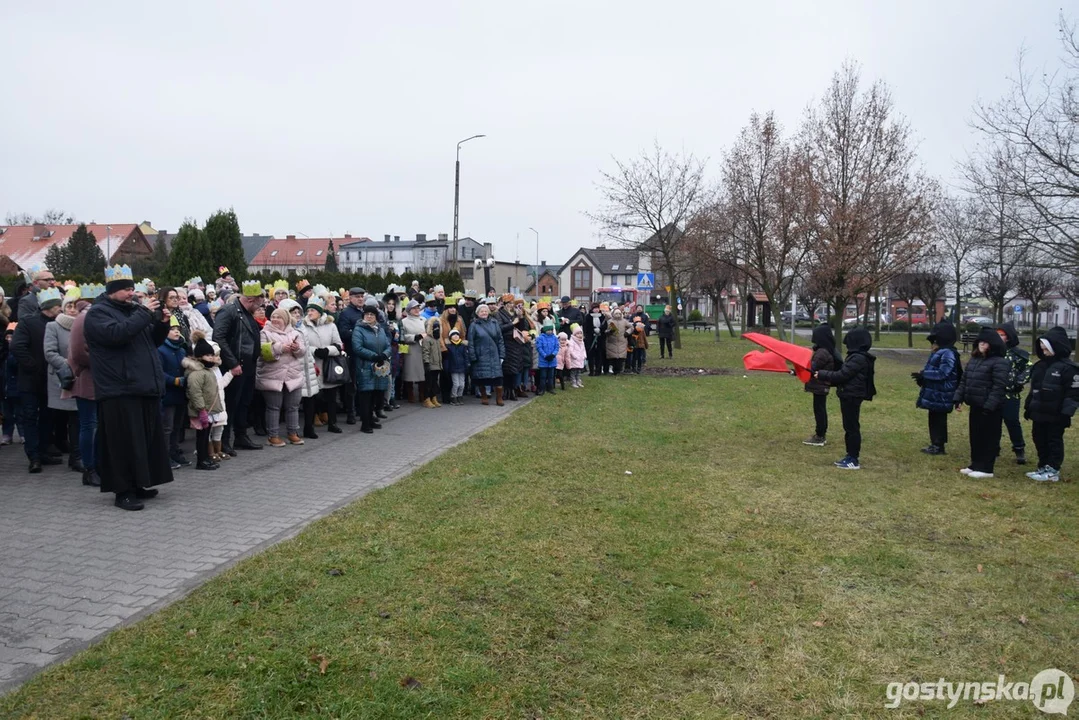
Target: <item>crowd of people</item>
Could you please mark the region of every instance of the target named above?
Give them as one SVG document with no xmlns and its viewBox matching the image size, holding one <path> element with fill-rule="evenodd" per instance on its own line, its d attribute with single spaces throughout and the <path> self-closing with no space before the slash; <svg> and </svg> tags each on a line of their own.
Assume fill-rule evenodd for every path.
<svg viewBox="0 0 1079 720">
<path fill-rule="evenodd" d="M 967 409 L 969 428 L 970 462 L 959 471 L 973 479 L 993 478 L 1004 429 L 1006 425 L 1017 465 L 1027 465 L 1026 446 L 1020 415 L 1032 421 L 1032 436 L 1037 454 L 1037 467 L 1025 475 L 1038 482 L 1058 482 L 1064 458 L 1064 433 L 1079 406 L 1079 366 L 1071 360 L 1072 345 L 1064 328 L 1054 327 L 1038 338 L 1036 346 L 1037 363 L 1031 363 L 1030 354 L 1020 348 L 1020 336 L 1012 323 L 980 329 L 965 368 L 956 345 L 959 336 L 951 322 L 936 323 L 928 337 L 932 349 L 923 369 L 910 375 L 919 387 L 916 406 L 927 411 L 929 443 L 921 452 L 931 455 L 946 455 L 949 414 Z M 839 398 L 847 454 L 834 464 L 843 469 L 860 470 L 861 432 L 860 415 L 862 403 L 875 397 L 875 357 L 869 352 L 873 341 L 867 329 L 854 327 L 843 339 L 848 352 L 845 359 L 840 353 L 829 325 L 814 327 L 811 375 L 804 389 L 813 395 L 815 431 L 803 444 L 824 447 L 828 429 L 827 396 L 833 386 Z M 1025 402 L 1021 396 L 1029 383 Z"/>
<path fill-rule="evenodd" d="M 237 282 L 223 266 L 213 284 L 194 276 L 181 287 L 157 287 L 149 278 L 137 283 L 126 265 L 106 269 L 105 285 L 61 283 L 47 270 L 36 271 L 9 303 L 0 293 L 0 359 L 5 372 L 2 445 L 11 445 L 17 431 L 33 475 L 65 461 L 87 484 L 115 494 L 116 507 L 136 511 L 183 467 L 213 472 L 240 450 L 288 447 L 319 439 L 319 432 L 343 433 L 339 420 L 371 435 L 402 402 L 420 403 L 430 409 L 464 404 L 466 397 L 486 406 L 583 387 L 583 376 L 643 372 L 653 325 L 641 306 L 620 308 L 600 302 L 578 307 L 568 299 L 529 302 L 511 294 L 446 293 L 441 285 L 422 291 L 418 281 L 373 294 L 360 287 L 335 290 L 301 280 L 293 287 L 283 280 L 264 287 L 256 281 Z M 656 324 L 662 352 L 671 353 L 674 318 L 668 306 Z M 189 432 L 194 433 L 196 453 L 193 464 L 181 448 Z"/>
</svg>

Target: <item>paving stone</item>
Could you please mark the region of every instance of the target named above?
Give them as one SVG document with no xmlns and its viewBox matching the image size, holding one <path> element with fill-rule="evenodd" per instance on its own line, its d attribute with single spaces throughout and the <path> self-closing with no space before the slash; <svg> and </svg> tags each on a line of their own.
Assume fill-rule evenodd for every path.
<svg viewBox="0 0 1079 720">
<path fill-rule="evenodd" d="M 67 657 L 83 642 L 92 641 L 163 598 L 187 591 L 247 552 L 288 535 L 341 504 L 387 484 L 528 403 L 484 407 L 475 403 L 434 413 L 413 405 L 392 413 L 374 436 L 360 434 L 357 426 L 346 427 L 342 435 L 327 434 L 300 447 L 242 453 L 213 474 L 181 469 L 142 512 L 126 513 L 112 507 L 112 496 L 75 484 L 64 466 L 46 467 L 42 475 L 28 476 L 22 449 L 0 448 L 0 581 L 0 693 L 12 689 L 34 670 Z M 397 446 L 407 438 L 412 454 L 407 458 L 385 453 L 371 454 L 372 443 Z M 439 421 L 439 433 L 429 432 L 431 419 Z M 193 447 L 186 447 L 188 457 L 194 457 Z"/>
</svg>

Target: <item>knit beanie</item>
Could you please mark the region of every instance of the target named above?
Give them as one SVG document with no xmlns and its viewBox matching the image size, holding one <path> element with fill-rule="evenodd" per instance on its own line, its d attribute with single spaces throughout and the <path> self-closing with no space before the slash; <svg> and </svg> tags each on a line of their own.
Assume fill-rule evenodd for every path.
<svg viewBox="0 0 1079 720">
<path fill-rule="evenodd" d="M 193 355 L 197 358 L 215 355 L 214 349 L 204 337 L 198 340 L 195 345 Z"/>
</svg>

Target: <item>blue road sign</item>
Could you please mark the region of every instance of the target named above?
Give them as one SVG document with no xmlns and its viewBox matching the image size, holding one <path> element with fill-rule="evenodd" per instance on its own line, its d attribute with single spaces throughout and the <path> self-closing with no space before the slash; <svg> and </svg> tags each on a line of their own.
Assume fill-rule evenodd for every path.
<svg viewBox="0 0 1079 720">
<path fill-rule="evenodd" d="M 654 289 L 654 273 L 646 272 L 639 272 L 637 275 L 637 289 L 642 290 L 650 290 Z"/>
</svg>

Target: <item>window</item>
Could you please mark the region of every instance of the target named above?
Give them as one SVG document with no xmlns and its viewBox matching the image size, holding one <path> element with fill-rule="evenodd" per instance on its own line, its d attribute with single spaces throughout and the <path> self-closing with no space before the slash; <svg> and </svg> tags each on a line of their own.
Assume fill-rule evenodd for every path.
<svg viewBox="0 0 1079 720">
<path fill-rule="evenodd" d="M 304 250 L 299 250 L 296 252 L 296 256 L 298 257 L 303 255 L 304 254 Z"/>
<path fill-rule="evenodd" d="M 470 280 L 474 279 L 474 268 L 470 266 L 462 266 L 459 270 L 461 278 L 464 280 Z"/>
<path fill-rule="evenodd" d="M 393 260 L 393 252 L 392 250 L 388 252 L 389 257 L 388 258 L 389 260 Z"/>
<path fill-rule="evenodd" d="M 316 250 L 316 257 L 320 256 L 324 253 L 323 252 L 322 250 L 318 250 L 317 252 Z"/>
<path fill-rule="evenodd" d="M 629 271 L 633 269 L 633 265 L 632 264 L 628 264 L 625 266 L 625 270 Z"/>
<path fill-rule="evenodd" d="M 271 258 L 272 257 L 276 257 L 278 255 L 278 251 L 276 250 L 275 250 L 270 253 Z"/>
<path fill-rule="evenodd" d="M 586 267 L 582 268 L 575 268 L 573 271 L 572 281 L 573 288 L 580 289 L 590 289 L 592 284 L 591 279 L 591 269 Z"/>
<path fill-rule="evenodd" d="M 612 270 L 615 271 L 619 270 L 619 264 L 615 264 L 612 266 Z"/>
</svg>

